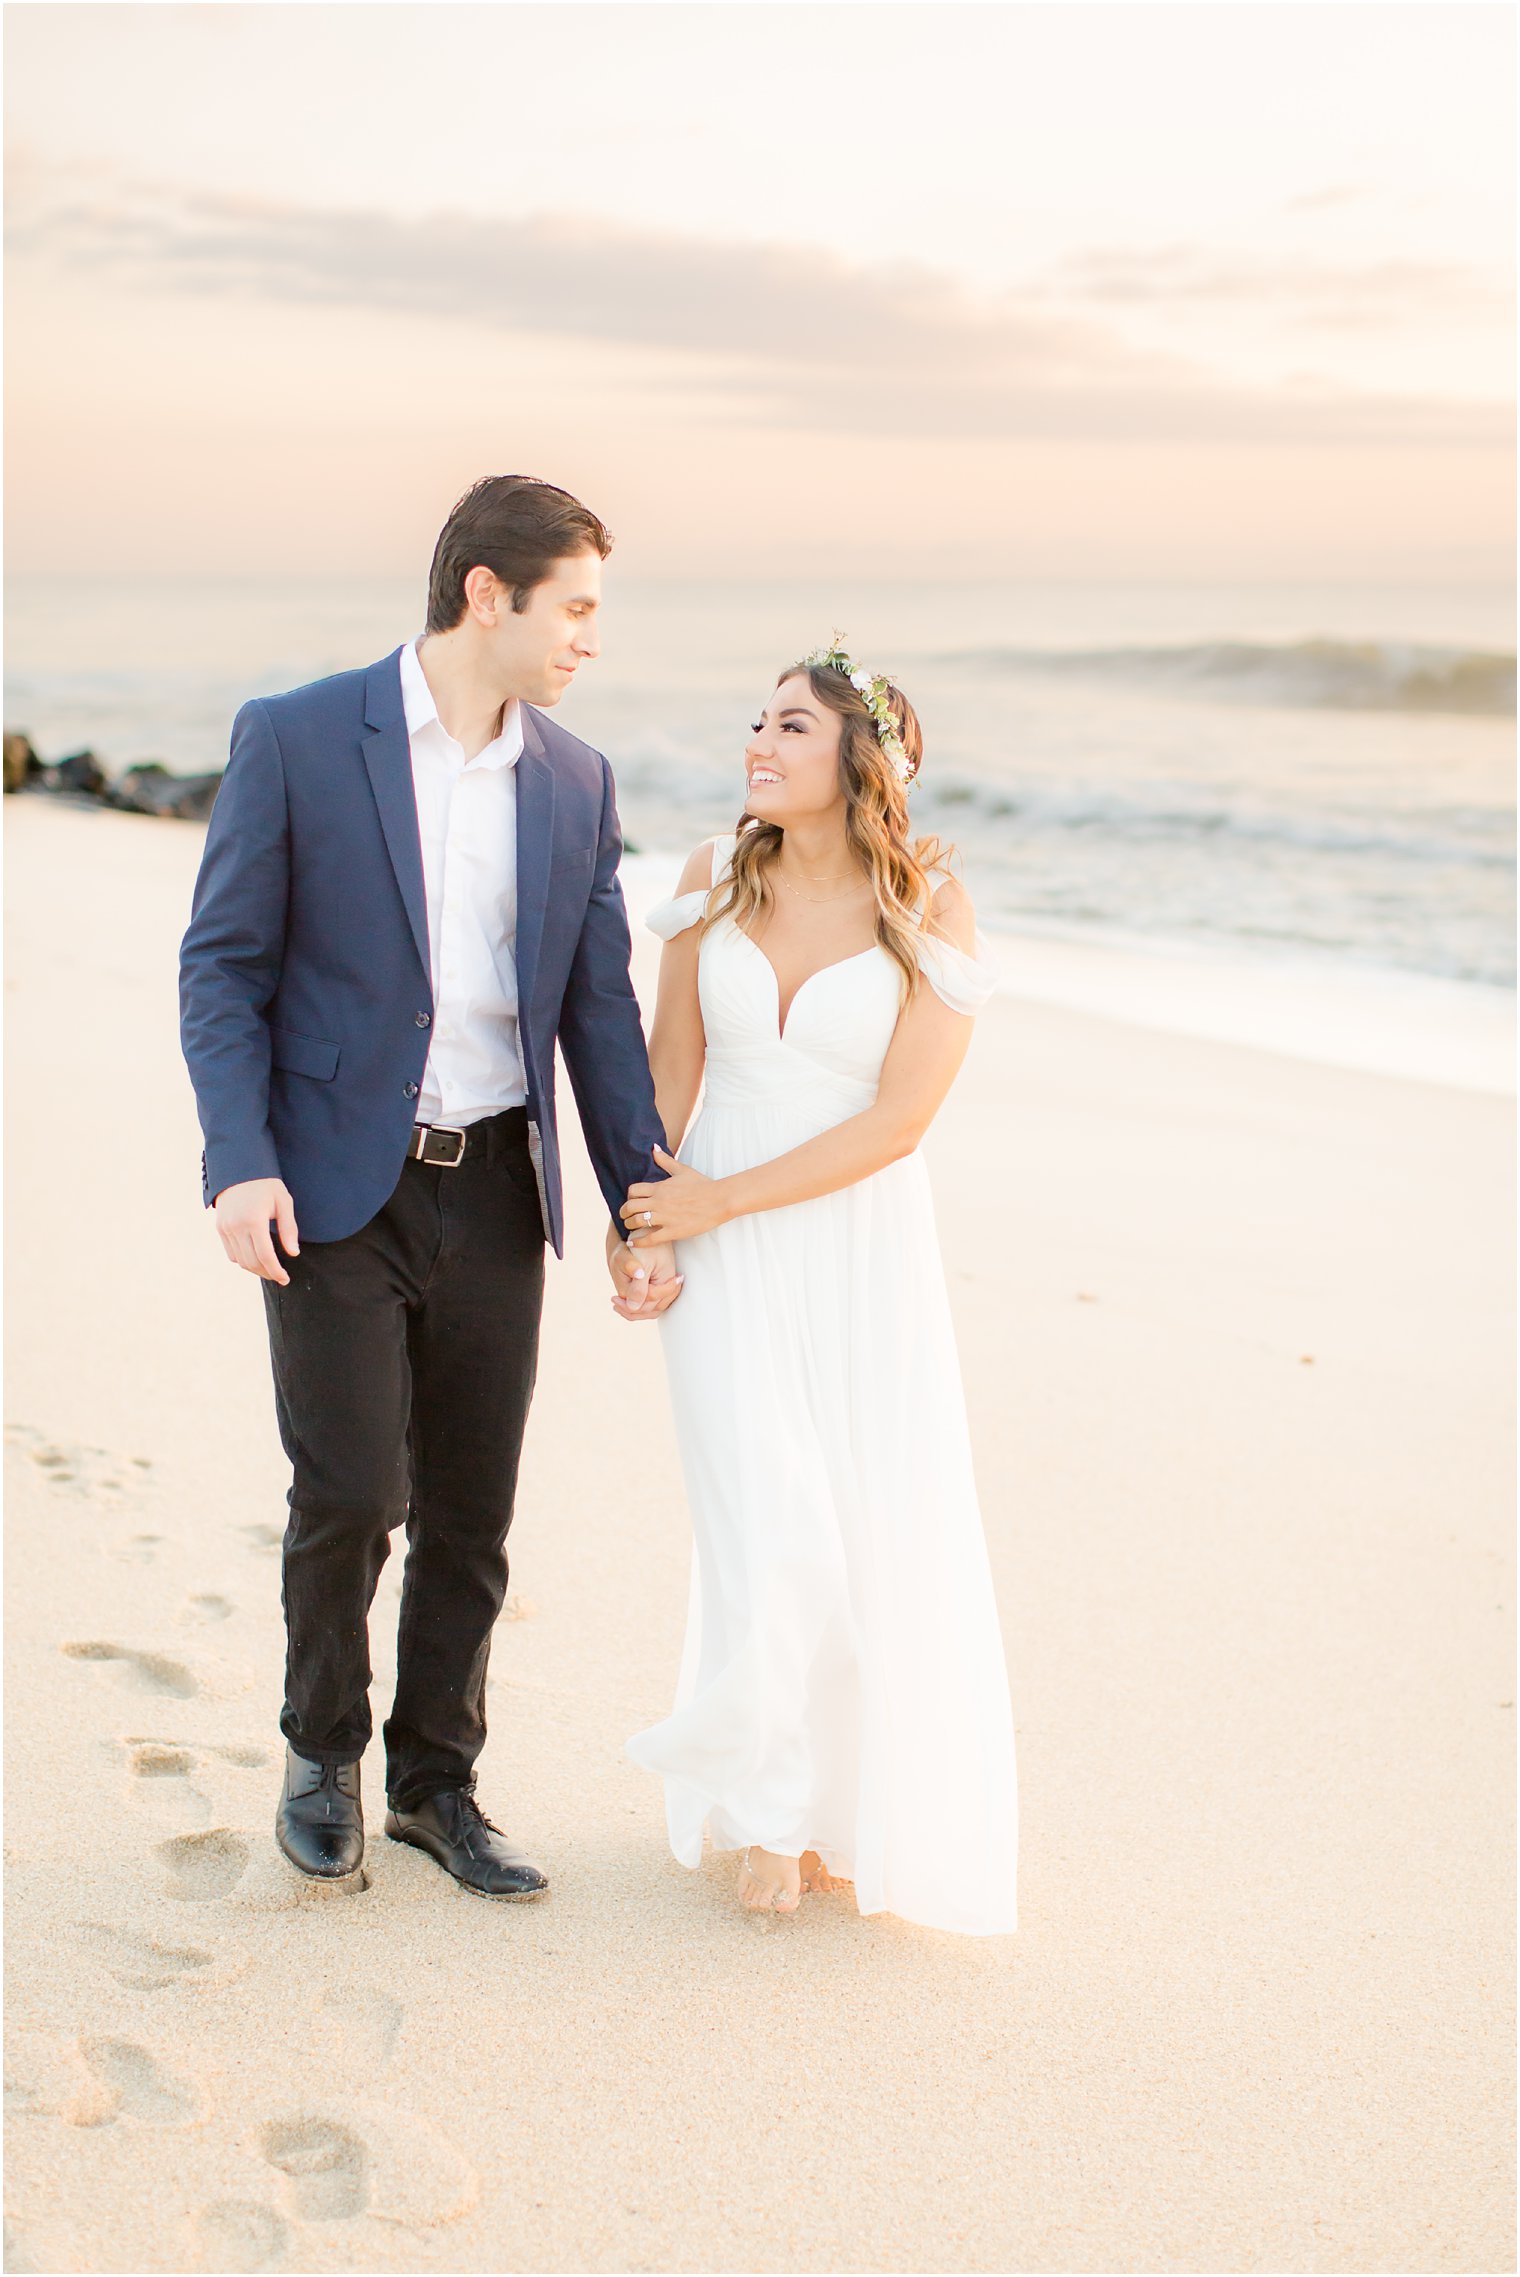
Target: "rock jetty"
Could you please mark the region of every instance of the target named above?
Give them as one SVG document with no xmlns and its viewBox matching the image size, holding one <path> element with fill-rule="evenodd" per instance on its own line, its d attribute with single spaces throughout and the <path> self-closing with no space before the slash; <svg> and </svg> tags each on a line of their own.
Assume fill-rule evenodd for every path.
<svg viewBox="0 0 1520 2277">
<path fill-rule="evenodd" d="M 6 730 L 3 740 L 4 793 L 25 792 L 68 796 L 76 803 L 84 799 L 119 810 L 169 818 L 202 821 L 209 817 L 221 779 L 221 771 L 190 775 L 176 775 L 158 761 L 139 761 L 113 777 L 96 754 L 85 748 L 48 763 L 40 758 L 26 734 Z"/>
</svg>

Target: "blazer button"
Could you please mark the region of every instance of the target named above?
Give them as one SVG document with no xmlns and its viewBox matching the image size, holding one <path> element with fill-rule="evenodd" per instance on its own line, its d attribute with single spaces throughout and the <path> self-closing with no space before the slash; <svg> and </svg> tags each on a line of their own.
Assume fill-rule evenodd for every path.
<svg viewBox="0 0 1520 2277">
<path fill-rule="evenodd" d="M 420 1029 L 425 1029 L 429 1027 L 431 1022 L 431 1016 L 427 1011 L 419 1010 L 415 1016 L 415 1025 Z"/>
<path fill-rule="evenodd" d="M 403 1086 L 405 1096 L 410 1099 L 418 1096 L 419 1086 L 414 1082 L 409 1082 Z"/>
</svg>

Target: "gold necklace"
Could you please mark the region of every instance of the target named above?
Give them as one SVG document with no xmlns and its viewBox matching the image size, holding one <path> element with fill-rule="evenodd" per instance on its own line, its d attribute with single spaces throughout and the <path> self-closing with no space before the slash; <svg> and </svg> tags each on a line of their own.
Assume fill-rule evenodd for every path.
<svg viewBox="0 0 1520 2277">
<path fill-rule="evenodd" d="M 820 905 L 848 897 L 850 891 L 856 891 L 870 882 L 856 875 L 855 886 L 838 895 L 816 896 L 802 892 L 787 879 L 779 861 L 774 866 L 774 873 L 795 897 Z M 834 873 L 832 878 L 821 879 L 815 882 L 829 882 L 852 873 Z"/>
</svg>

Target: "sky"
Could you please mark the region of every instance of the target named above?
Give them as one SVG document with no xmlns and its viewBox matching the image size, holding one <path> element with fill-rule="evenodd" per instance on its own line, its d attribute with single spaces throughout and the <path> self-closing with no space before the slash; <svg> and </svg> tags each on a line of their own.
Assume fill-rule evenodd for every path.
<svg viewBox="0 0 1520 2277">
<path fill-rule="evenodd" d="M 1507 5 L 1299 0 L 790 5 L 734 0 L 434 4 L 96 5 L 16 0 L 7 9 L 7 547 L 11 570 L 107 574 L 409 573 L 458 492 L 483 471 L 536 471 L 585 496 L 617 534 L 619 564 L 651 576 L 1506 581 L 1513 566 L 1514 13 Z"/>
</svg>

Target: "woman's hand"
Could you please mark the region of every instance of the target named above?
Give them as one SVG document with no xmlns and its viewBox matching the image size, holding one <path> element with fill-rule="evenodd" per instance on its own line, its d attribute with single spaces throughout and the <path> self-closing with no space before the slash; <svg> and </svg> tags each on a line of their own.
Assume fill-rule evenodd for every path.
<svg viewBox="0 0 1520 2277">
<path fill-rule="evenodd" d="M 616 1225 L 609 1224 L 606 1240 L 607 1256 L 614 1287 L 612 1307 L 622 1318 L 637 1322 L 658 1319 L 680 1295 L 684 1278 L 677 1273 L 673 1249 L 652 1245 L 636 1258 Z"/>
<path fill-rule="evenodd" d="M 706 1177 L 656 1146 L 654 1159 L 669 1172 L 662 1181 L 635 1184 L 620 1211 L 630 1248 L 638 1248 L 691 1239 L 727 1221 L 729 1213 L 722 1200 L 722 1182 Z"/>
</svg>

